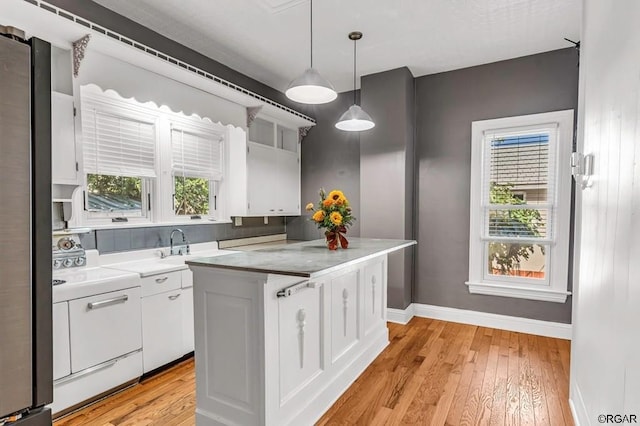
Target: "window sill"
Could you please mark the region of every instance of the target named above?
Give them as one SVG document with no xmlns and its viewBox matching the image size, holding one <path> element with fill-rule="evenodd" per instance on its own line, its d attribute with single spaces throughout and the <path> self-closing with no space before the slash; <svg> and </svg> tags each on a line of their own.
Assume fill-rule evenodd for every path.
<svg viewBox="0 0 640 426">
<path fill-rule="evenodd" d="M 103 224 L 92 224 L 89 222 L 80 226 L 84 228 L 97 229 L 112 229 L 135 228 L 151 227 L 174 226 L 194 225 L 213 224 L 227 224 L 233 222 L 230 220 L 219 220 L 200 219 L 196 220 L 181 220 L 161 222 L 127 222 Z"/>
<path fill-rule="evenodd" d="M 480 282 L 465 282 L 468 287 L 471 294 L 478 294 L 517 298 L 540 301 L 560 303 L 565 303 L 568 295 L 571 295 L 571 292 L 548 289 L 543 289 L 527 287 L 517 287 L 513 285 L 505 285 Z"/>
</svg>

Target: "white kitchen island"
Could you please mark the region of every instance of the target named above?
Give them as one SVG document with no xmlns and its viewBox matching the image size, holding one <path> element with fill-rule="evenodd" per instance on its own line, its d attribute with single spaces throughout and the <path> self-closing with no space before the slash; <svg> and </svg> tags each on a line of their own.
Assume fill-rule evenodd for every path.
<svg viewBox="0 0 640 426">
<path fill-rule="evenodd" d="M 413 245 L 416 241 L 351 238 L 349 249 L 329 252 L 323 239 L 211 258 L 199 259 L 187 262 L 194 273 L 195 353 L 196 360 L 196 421 L 198 425 L 311 425 L 323 414 L 389 343 L 386 322 L 387 254 Z"/>
</svg>

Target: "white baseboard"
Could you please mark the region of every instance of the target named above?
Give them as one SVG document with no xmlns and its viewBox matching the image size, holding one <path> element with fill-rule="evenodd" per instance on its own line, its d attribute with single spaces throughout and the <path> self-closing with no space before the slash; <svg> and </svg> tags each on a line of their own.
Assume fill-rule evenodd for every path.
<svg viewBox="0 0 640 426">
<path fill-rule="evenodd" d="M 588 420 L 587 411 L 581 393 L 577 384 L 573 383 L 572 382 L 569 403 L 575 426 L 587 425 L 591 424 Z"/>
<path fill-rule="evenodd" d="M 489 313 L 423 304 L 413 303 L 403 310 L 390 308 L 387 309 L 387 321 L 406 324 L 415 316 L 473 325 L 507 330 L 512 331 L 570 340 L 572 331 L 571 324 L 544 321 Z"/>
<path fill-rule="evenodd" d="M 401 324 L 406 325 L 414 316 L 414 304 L 411 304 L 405 309 L 387 308 L 387 321 Z"/>
</svg>

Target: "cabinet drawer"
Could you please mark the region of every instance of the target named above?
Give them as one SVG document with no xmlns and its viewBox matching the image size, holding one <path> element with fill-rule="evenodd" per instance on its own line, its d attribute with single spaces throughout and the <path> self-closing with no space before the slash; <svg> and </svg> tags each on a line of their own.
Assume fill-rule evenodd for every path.
<svg viewBox="0 0 640 426">
<path fill-rule="evenodd" d="M 146 297 L 168 291 L 179 289 L 181 286 L 181 271 L 174 272 L 164 273 L 145 277 L 141 279 L 142 297 Z"/>
<path fill-rule="evenodd" d="M 73 373 L 132 352 L 142 347 L 141 324 L 140 288 L 137 287 L 74 300 L 69 302 L 71 360 L 71 368 Z"/>
</svg>

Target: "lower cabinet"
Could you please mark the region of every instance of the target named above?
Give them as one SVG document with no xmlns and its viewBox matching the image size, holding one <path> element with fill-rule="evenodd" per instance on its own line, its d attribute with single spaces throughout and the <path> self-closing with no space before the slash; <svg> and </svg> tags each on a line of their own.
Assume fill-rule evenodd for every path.
<svg viewBox="0 0 640 426">
<path fill-rule="evenodd" d="M 282 298 L 278 303 L 278 354 L 279 368 L 281 372 L 280 389 L 281 399 L 286 400 L 297 393 L 301 387 L 323 371 L 323 355 L 321 350 L 323 345 L 323 311 L 323 301 L 326 287 L 319 286 L 308 289 L 293 297 Z"/>
<path fill-rule="evenodd" d="M 143 371 L 146 373 L 183 356 L 183 316 L 182 289 L 177 289 L 142 298 Z"/>
<path fill-rule="evenodd" d="M 149 276 L 142 279 L 143 294 L 142 305 L 143 366 L 146 373 L 180 358 L 184 355 L 194 351 L 193 280 L 191 270 L 179 271 Z"/>
<path fill-rule="evenodd" d="M 196 392 L 198 396 L 196 415 L 196 424 L 289 425 L 311 425 L 323 414 L 388 344 L 388 331 L 386 323 L 386 288 L 387 254 L 381 254 L 372 258 L 334 268 L 309 278 L 192 265 L 194 275 L 195 329 L 198 339 L 196 371 Z"/>
<path fill-rule="evenodd" d="M 330 279 L 331 299 L 331 359 L 332 363 L 337 362 L 352 346 L 356 344 L 359 338 L 359 328 L 358 326 L 361 301 L 359 296 L 361 283 L 360 282 L 361 270 L 357 269 L 337 276 Z"/>
<path fill-rule="evenodd" d="M 386 292 L 384 286 L 384 281 L 387 276 L 386 262 L 379 259 L 371 262 L 363 268 L 364 275 L 363 286 L 362 288 L 364 305 L 363 304 L 364 324 L 363 330 L 365 337 L 375 330 L 382 324 L 386 323 Z"/>
<path fill-rule="evenodd" d="M 69 330 L 69 321 L 68 302 L 53 303 L 53 379 L 56 380 L 71 374 L 71 360 Z"/>
<path fill-rule="evenodd" d="M 183 345 L 182 350 L 183 355 L 194 351 L 194 312 L 193 287 L 183 288 L 181 300 L 182 304 L 182 341 Z"/>
</svg>

